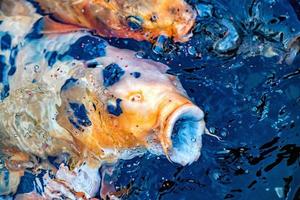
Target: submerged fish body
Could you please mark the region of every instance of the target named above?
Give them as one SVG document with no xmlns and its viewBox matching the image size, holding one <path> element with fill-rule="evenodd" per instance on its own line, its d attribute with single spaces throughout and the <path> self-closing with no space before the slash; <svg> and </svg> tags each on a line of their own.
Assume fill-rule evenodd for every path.
<svg viewBox="0 0 300 200">
<path fill-rule="evenodd" d="M 43 27 L 44 19 L 40 16 L 31 17 L 15 16 L 1 19 L 0 28 L 1 51 L 0 55 L 1 77 L 0 81 L 1 95 L 0 110 L 1 150 L 15 148 L 28 154 L 45 158 L 66 152 L 83 160 L 91 161 L 89 166 L 100 166 L 94 163 L 112 162 L 121 157 L 132 157 L 133 150 L 146 149 L 159 154 L 164 153 L 171 161 L 184 165 L 189 164 L 198 159 L 201 147 L 201 135 L 205 132 L 204 113 L 188 99 L 184 90 L 176 78 L 166 73 L 168 66 L 149 60 L 136 58 L 134 52 L 115 48 L 109 45 L 102 39 L 87 32 L 81 31 L 63 34 L 57 34 L 43 35 L 40 31 Z"/>
<path fill-rule="evenodd" d="M 196 15 L 195 11 L 183 0 L 124 0 L 114 0 L 110 1 L 102 0 L 69 0 L 65 1 L 55 0 L 28 0 L 40 10 L 47 14 L 51 14 L 56 19 L 65 23 L 87 28 L 96 31 L 99 35 L 107 37 L 130 38 L 138 40 L 145 40 L 152 41 L 160 35 L 172 38 L 176 41 L 187 41 L 187 40 L 191 34 L 189 32 L 194 24 Z M 62 26 L 57 29 L 64 29 Z M 56 30 L 60 32 L 64 30 Z M 9 2 L 11 0 L 4 0 Z"/>
</svg>

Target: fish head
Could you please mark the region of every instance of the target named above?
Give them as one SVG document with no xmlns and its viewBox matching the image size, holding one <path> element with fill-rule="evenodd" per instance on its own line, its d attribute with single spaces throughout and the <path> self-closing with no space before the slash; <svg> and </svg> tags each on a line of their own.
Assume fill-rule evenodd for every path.
<svg viewBox="0 0 300 200">
<path fill-rule="evenodd" d="M 61 125 L 67 128 L 79 142 L 83 146 L 87 147 L 98 155 L 107 157 L 107 152 L 118 152 L 140 148 L 149 149 L 158 148 L 172 161 L 184 165 L 189 164 L 198 159 L 200 155 L 201 143 L 201 136 L 204 132 L 205 127 L 204 118 L 204 114 L 201 109 L 191 102 L 176 77 L 166 73 L 167 66 L 153 61 L 137 58 L 130 51 L 117 49 L 109 46 L 106 51 L 112 51 L 106 55 L 116 54 L 119 59 L 114 59 L 113 63 L 106 61 L 100 63 L 101 67 L 93 69 L 80 78 L 73 80 L 72 87 L 64 86 L 61 94 L 63 102 L 59 112 L 63 113 L 58 119 Z"/>
<path fill-rule="evenodd" d="M 191 35 L 189 32 L 193 25 L 194 25 L 196 14 L 192 7 L 183 0 L 126 0 L 128 1 L 120 0 L 108 1 L 98 0 L 94 0 L 90 5 L 88 9 L 90 18 L 97 19 L 93 26 L 98 27 L 99 32 L 104 31 L 103 27 L 107 26 L 106 30 L 110 33 L 104 33 L 104 35 L 110 35 L 116 37 L 129 38 L 133 38 L 137 40 L 148 40 L 152 41 L 160 35 L 172 38 L 176 41 L 182 42 L 187 41 Z"/>
<path fill-rule="evenodd" d="M 46 0 L 33 0 L 47 13 L 51 13 L 54 18 L 59 20 L 59 21 L 95 30 L 100 35 L 106 37 L 128 38 L 132 38 L 139 41 L 144 40 L 153 42 L 158 36 L 163 35 L 174 39 L 174 41 L 183 42 L 187 41 L 191 35 L 190 30 L 195 23 L 196 11 L 188 4 L 183 0 L 98 0 L 72 0 L 62 1 L 56 0 L 52 1 Z M 62 26 L 60 26 L 59 30 L 51 30 L 52 32 L 59 31 L 64 31 Z"/>
</svg>

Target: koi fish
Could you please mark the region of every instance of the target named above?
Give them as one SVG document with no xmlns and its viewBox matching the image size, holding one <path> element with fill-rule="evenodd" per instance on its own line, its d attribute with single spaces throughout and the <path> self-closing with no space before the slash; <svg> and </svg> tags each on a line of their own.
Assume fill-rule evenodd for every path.
<svg viewBox="0 0 300 200">
<path fill-rule="evenodd" d="M 89 197 L 93 197 L 100 186 L 86 188 L 86 185 L 96 185 L 100 183 L 98 169 L 102 163 L 113 162 L 120 158 L 128 159 L 147 150 L 158 155 L 164 155 L 172 162 L 184 165 L 190 164 L 198 159 L 200 155 L 202 135 L 205 131 L 204 112 L 190 100 L 177 78 L 166 73 L 168 66 L 150 60 L 137 58 L 134 52 L 110 46 L 106 41 L 85 31 L 80 31 L 61 34 L 43 34 L 42 30 L 46 19 L 40 16 L 22 16 L 4 17 L 0 19 L 0 124 L 0 141 L 1 153 L 10 155 L 11 149 L 16 149 L 22 153 L 37 156 L 44 160 L 51 156 L 56 156 L 66 153 L 80 164 L 70 169 L 72 176 L 58 172 L 67 170 L 61 166 L 57 173 L 59 182 L 52 183 L 50 188 L 57 183 L 68 183 L 73 192 L 82 192 Z M 6 162 L 18 163 L 17 170 L 25 163 L 30 160 L 28 155 L 25 160 L 11 159 Z M 79 179 L 81 173 L 85 173 L 84 179 Z M 79 173 L 75 175 L 73 169 Z"/>
<path fill-rule="evenodd" d="M 45 27 L 45 32 L 66 32 L 70 31 L 70 25 L 74 25 L 72 29 L 79 29 L 81 26 L 90 30 L 95 30 L 99 35 L 107 37 L 132 38 L 139 41 L 144 40 L 152 41 L 156 38 L 161 35 L 168 37 L 180 42 L 187 41 L 191 34 L 189 32 L 195 22 L 196 12 L 183 0 L 112 0 L 108 1 L 104 0 L 69 0 L 65 1 L 57 0 L 27 0 L 47 14 L 51 14 L 56 19 L 69 25 L 65 25 L 54 26 L 51 24 Z M 9 11 L 9 7 L 18 7 L 18 9 L 12 9 L 14 13 L 22 11 L 21 6 L 17 6 L 21 1 L 4 0 L 4 5 L 10 5 L 3 8 Z"/>
</svg>

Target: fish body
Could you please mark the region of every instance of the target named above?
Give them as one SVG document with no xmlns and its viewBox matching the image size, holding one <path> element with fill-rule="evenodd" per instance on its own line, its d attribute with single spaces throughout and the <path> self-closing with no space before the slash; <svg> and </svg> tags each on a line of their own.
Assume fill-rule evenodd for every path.
<svg viewBox="0 0 300 200">
<path fill-rule="evenodd" d="M 80 31 L 63 34 L 43 34 L 42 29 L 45 21 L 44 17 L 36 15 L 32 17 L 18 16 L 1 18 L 0 25 L 0 68 L 1 72 L 0 87 L 1 91 L 0 112 L 0 142 L 2 154 L 7 149 L 14 148 L 27 154 L 45 158 L 67 153 L 82 160 L 87 160 L 90 168 L 97 168 L 102 162 L 113 162 L 120 158 L 131 158 L 135 152 L 145 149 L 158 154 L 165 154 L 170 161 L 185 165 L 189 164 L 198 159 L 201 147 L 201 137 L 205 130 L 204 113 L 189 100 L 184 90 L 176 77 L 166 74 L 168 66 L 149 60 L 137 58 L 134 52 L 113 47 L 104 40 L 85 31 Z M 85 192 L 91 196 L 95 193 Z"/>
<path fill-rule="evenodd" d="M 99 35 L 107 37 L 130 38 L 138 40 L 145 40 L 152 41 L 156 38 L 161 35 L 172 38 L 176 41 L 187 41 L 191 34 L 189 33 L 195 21 L 196 13 L 184 0 L 109 0 L 68 0 L 64 1 L 58 0 L 28 0 L 45 14 L 49 14 L 59 21 L 79 27 L 87 28 L 91 30 L 95 30 Z M 10 5 L 3 8 L 9 11 L 9 7 L 16 7 L 20 1 L 15 2 L 11 0 L 4 0 Z M 63 31 L 64 27 L 61 26 L 50 31 Z M 19 8 L 14 10 L 13 13 L 20 12 L 17 10 L 25 10 Z"/>
</svg>

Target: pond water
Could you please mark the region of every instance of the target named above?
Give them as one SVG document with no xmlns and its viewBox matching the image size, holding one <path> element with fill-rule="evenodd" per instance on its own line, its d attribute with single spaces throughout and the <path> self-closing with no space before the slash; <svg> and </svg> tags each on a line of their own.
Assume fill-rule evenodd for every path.
<svg viewBox="0 0 300 200">
<path fill-rule="evenodd" d="M 127 161 L 120 161 L 114 174 L 111 178 L 119 189 L 130 188 L 129 193 L 123 195 L 121 199 L 191 199 L 200 200 L 225 199 L 262 200 L 279 199 L 300 200 L 300 56 L 293 57 L 287 44 L 300 34 L 300 1 L 275 0 L 255 1 L 246 0 L 236 1 L 211 0 L 213 1 L 189 1 L 198 11 L 197 25 L 194 29 L 192 39 L 184 44 L 175 44 L 165 41 L 165 49 L 153 48 L 150 44 L 126 40 L 115 39 L 110 41 L 113 45 L 123 48 L 129 48 L 138 52 L 137 56 L 150 58 L 168 64 L 170 68 L 169 73 L 178 75 L 189 95 L 206 113 L 207 126 L 212 133 L 222 137 L 221 141 L 209 136 L 204 136 L 202 154 L 198 161 L 187 167 L 182 167 L 171 163 L 163 157 L 156 157 L 150 154 Z"/>
</svg>

